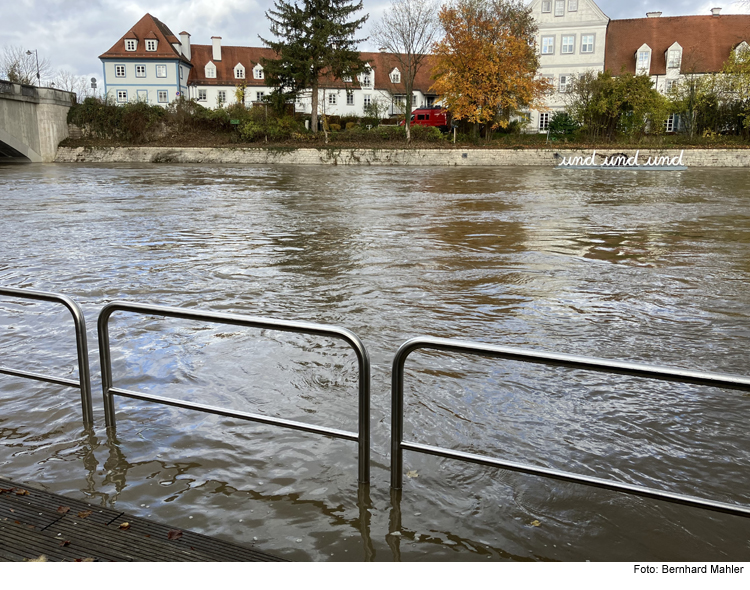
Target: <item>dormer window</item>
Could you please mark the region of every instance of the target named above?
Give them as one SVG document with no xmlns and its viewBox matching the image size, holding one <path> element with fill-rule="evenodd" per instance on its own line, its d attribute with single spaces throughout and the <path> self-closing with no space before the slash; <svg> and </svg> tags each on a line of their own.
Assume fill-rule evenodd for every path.
<svg viewBox="0 0 750 590">
<path fill-rule="evenodd" d="M 393 68 L 395 69 L 391 72 L 390 77 L 392 83 L 400 83 L 401 79 L 401 75 L 399 70 L 397 68 Z"/>
<path fill-rule="evenodd" d="M 212 79 L 216 78 L 216 69 L 215 65 L 211 62 L 209 62 L 205 67 L 205 77 L 208 79 Z"/>
<path fill-rule="evenodd" d="M 257 64 L 253 70 L 253 74 L 254 78 L 259 80 L 264 79 L 264 70 L 262 66 L 263 65 Z"/>
<path fill-rule="evenodd" d="M 147 39 L 146 42 L 146 51 L 148 51 L 152 52 L 157 50 L 157 40 L 153 39 Z"/>
<path fill-rule="evenodd" d="M 125 42 L 125 47 L 126 51 L 136 51 L 137 47 L 137 40 L 133 39 L 126 39 Z"/>
<path fill-rule="evenodd" d="M 667 68 L 672 69 L 679 69 L 681 65 L 682 48 L 676 41 L 673 45 L 668 48 L 666 55 Z"/>
<path fill-rule="evenodd" d="M 351 83 L 352 81 L 352 80 L 351 76 L 347 75 L 346 75 L 342 77 L 342 81 L 345 83 Z"/>
<path fill-rule="evenodd" d="M 236 79 L 244 79 L 245 77 L 245 69 L 243 65 L 239 63 L 235 66 L 234 71 L 235 80 Z"/>
<path fill-rule="evenodd" d="M 372 80 L 371 76 L 372 74 L 372 70 L 368 69 L 361 75 L 360 82 L 361 80 L 361 86 L 366 87 L 371 87 L 372 85 Z"/>
<path fill-rule="evenodd" d="M 643 44 L 636 53 L 636 75 L 648 75 L 650 70 L 651 52 L 649 45 Z"/>
</svg>

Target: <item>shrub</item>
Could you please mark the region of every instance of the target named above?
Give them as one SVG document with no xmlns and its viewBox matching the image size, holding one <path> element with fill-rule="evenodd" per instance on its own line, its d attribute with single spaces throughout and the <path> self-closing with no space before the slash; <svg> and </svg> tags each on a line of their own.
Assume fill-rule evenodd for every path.
<svg viewBox="0 0 750 590">
<path fill-rule="evenodd" d="M 346 122 L 346 126 L 345 128 L 347 131 L 352 129 L 356 127 L 357 126 L 356 122 L 350 121 L 348 122 Z"/>
<path fill-rule="evenodd" d="M 339 124 L 333 123 L 329 125 L 330 129 L 330 131 L 336 131 L 336 132 L 341 130 L 341 125 Z"/>
</svg>

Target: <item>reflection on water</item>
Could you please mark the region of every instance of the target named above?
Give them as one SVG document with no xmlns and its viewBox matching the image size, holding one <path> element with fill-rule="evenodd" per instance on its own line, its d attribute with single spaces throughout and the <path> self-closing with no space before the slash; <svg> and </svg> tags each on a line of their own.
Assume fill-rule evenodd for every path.
<svg viewBox="0 0 750 590">
<path fill-rule="evenodd" d="M 0 284 L 65 293 L 80 302 L 88 322 L 93 377 L 98 375 L 95 322 L 100 307 L 114 299 L 342 325 L 361 336 L 372 358 L 372 486 L 356 485 L 356 444 L 119 398 L 117 434 L 104 431 L 100 395 L 95 395 L 96 432 L 81 431 L 77 391 L 0 377 L 0 475 L 301 560 L 746 560 L 750 555 L 745 523 L 733 518 L 406 452 L 404 492 L 389 493 L 390 362 L 400 343 L 421 334 L 739 374 L 748 366 L 750 225 L 748 172 L 741 170 L 691 170 L 680 173 L 565 171 L 531 168 L 333 168 L 164 165 L 27 165 L 0 168 L 3 204 L 0 226 Z M 409 440 L 737 503 L 750 504 L 750 442 L 745 423 L 750 397 L 734 392 L 420 351 L 406 367 L 405 428 Z M 111 325 L 115 384 L 149 393 L 356 431 L 356 360 L 342 343 L 294 335 L 122 314 Z M 65 313 L 48 306 L 2 299 L 0 303 L 0 364 L 73 378 L 76 374 L 73 332 Z"/>
</svg>

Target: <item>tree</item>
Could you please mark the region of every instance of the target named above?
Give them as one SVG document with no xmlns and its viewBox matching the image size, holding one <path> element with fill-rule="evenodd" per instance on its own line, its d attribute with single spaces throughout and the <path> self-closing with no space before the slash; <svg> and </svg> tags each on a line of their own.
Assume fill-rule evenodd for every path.
<svg viewBox="0 0 750 590">
<path fill-rule="evenodd" d="M 411 142 L 410 121 L 414 83 L 417 74 L 425 63 L 431 48 L 441 28 L 438 12 L 439 5 L 438 0 L 394 0 L 380 21 L 374 26 L 371 37 L 378 45 L 393 56 L 393 61 L 398 65 L 405 93 L 405 126 L 407 143 Z"/>
<path fill-rule="evenodd" d="M 94 95 L 94 91 L 90 87 L 88 79 L 84 76 L 78 76 L 67 70 L 58 70 L 51 82 L 50 85 L 58 89 L 76 94 L 76 101 L 81 104 L 86 98 Z"/>
<path fill-rule="evenodd" d="M 262 42 L 276 52 L 278 59 L 264 59 L 262 63 L 269 84 L 275 87 L 273 102 L 280 103 L 292 98 L 296 99 L 303 91 L 310 90 L 312 95 L 312 109 L 311 130 L 318 132 L 318 108 L 320 83 L 327 77 L 341 79 L 354 76 L 364 70 L 365 64 L 360 58 L 356 47 L 362 40 L 353 37 L 369 17 L 349 20 L 354 13 L 362 9 L 362 1 L 355 3 L 351 0 L 275 0 L 273 9 L 266 12 L 266 16 L 271 22 L 270 31 L 279 40 L 271 41 L 261 38 Z"/>
<path fill-rule="evenodd" d="M 750 48 L 747 44 L 743 43 L 732 51 L 722 69 L 726 100 L 733 105 L 736 116 L 739 121 L 742 132 L 746 133 L 750 128 Z"/>
<path fill-rule="evenodd" d="M 523 108 L 538 108 L 542 97 L 549 85 L 548 81 L 535 77 L 539 66 L 535 40 L 537 28 L 530 11 L 520 0 L 454 0 L 454 3 L 441 8 L 439 17 L 445 33 L 444 39 L 435 45 L 434 83 L 432 87 L 450 110 L 454 119 L 485 125 L 488 138 L 493 128 L 507 127 L 513 114 Z"/>
<path fill-rule="evenodd" d="M 39 79 L 37 79 L 37 54 L 33 52 L 29 52 L 24 48 L 20 46 L 6 46 L 0 59 L 0 78 L 6 79 L 12 82 L 30 85 L 35 84 L 43 79 L 47 79 L 51 77 L 51 66 L 49 60 L 43 57 L 39 60 L 38 65 Z"/>
</svg>

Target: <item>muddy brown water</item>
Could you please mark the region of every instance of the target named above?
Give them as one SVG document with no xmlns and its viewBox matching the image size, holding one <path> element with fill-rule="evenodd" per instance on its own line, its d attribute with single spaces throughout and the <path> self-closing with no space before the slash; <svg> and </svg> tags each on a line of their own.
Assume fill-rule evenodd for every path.
<svg viewBox="0 0 750 590">
<path fill-rule="evenodd" d="M 0 285 L 65 293 L 80 303 L 86 316 L 94 385 L 95 431 L 82 429 L 77 391 L 0 375 L 0 475 L 247 545 L 294 560 L 750 560 L 747 520 L 499 470 L 405 452 L 405 486 L 399 503 L 389 494 L 390 364 L 399 345 L 412 336 L 427 335 L 669 366 L 748 375 L 750 327 L 750 172 L 740 169 L 691 169 L 685 172 L 556 171 L 544 168 L 386 168 L 55 164 L 0 166 Z M 729 502 L 750 504 L 750 396 L 739 392 L 419 351 L 407 363 L 405 434 L 410 440 Z M 99 309 L 113 299 L 339 325 L 360 335 L 372 359 L 372 483 L 368 491 L 357 489 L 356 444 L 119 398 L 117 432 L 108 437 L 104 428 L 95 325 Z M 111 328 L 116 385 L 140 391 L 356 431 L 356 360 L 335 340 L 118 313 Z M 74 346 L 67 315 L 53 306 L 0 298 L 0 365 L 75 378 Z"/>
</svg>

